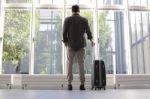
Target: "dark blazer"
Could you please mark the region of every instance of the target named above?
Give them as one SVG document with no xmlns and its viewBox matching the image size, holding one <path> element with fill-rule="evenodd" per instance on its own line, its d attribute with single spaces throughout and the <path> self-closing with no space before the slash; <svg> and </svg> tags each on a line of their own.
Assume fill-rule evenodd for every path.
<svg viewBox="0 0 150 99">
<path fill-rule="evenodd" d="M 86 32 L 88 39 L 92 39 L 92 34 L 89 27 L 88 22 L 88 20 L 86 18 L 82 17 L 81 16 L 77 14 L 73 14 L 72 16 L 66 18 L 64 22 L 63 29 L 63 41 L 64 43 L 68 43 L 68 46 L 75 49 L 79 49 L 85 47 L 86 45 L 86 43 L 84 35 Z"/>
</svg>

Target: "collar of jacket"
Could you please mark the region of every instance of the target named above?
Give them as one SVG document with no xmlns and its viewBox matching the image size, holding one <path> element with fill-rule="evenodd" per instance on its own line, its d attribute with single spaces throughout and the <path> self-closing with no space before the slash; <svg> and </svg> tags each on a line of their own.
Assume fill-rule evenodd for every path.
<svg viewBox="0 0 150 99">
<path fill-rule="evenodd" d="M 80 15 L 78 13 L 74 13 L 73 15 Z"/>
</svg>

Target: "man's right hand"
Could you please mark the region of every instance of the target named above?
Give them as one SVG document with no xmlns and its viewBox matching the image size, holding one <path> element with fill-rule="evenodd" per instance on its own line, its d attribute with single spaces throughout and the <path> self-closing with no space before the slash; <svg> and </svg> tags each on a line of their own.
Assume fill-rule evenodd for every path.
<svg viewBox="0 0 150 99">
<path fill-rule="evenodd" d="M 92 41 L 94 40 L 90 40 L 91 42 L 91 46 L 94 47 L 95 45 L 96 44 Z"/>
</svg>

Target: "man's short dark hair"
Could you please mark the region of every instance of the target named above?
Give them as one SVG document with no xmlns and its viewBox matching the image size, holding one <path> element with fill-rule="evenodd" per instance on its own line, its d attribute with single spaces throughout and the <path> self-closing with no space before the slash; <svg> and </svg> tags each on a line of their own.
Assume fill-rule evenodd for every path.
<svg viewBox="0 0 150 99">
<path fill-rule="evenodd" d="M 79 7 L 78 5 L 73 5 L 72 8 L 72 12 L 80 12 Z"/>
</svg>

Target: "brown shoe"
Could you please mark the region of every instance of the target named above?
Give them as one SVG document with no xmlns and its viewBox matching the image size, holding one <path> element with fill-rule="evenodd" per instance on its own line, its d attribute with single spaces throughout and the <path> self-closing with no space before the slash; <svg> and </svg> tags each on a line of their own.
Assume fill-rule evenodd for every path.
<svg viewBox="0 0 150 99">
<path fill-rule="evenodd" d="M 70 83 L 68 86 L 68 90 L 72 91 L 70 90 L 72 90 L 72 85 Z"/>
<path fill-rule="evenodd" d="M 86 90 L 83 83 L 82 85 L 81 83 L 80 88 L 80 90 Z"/>
</svg>

